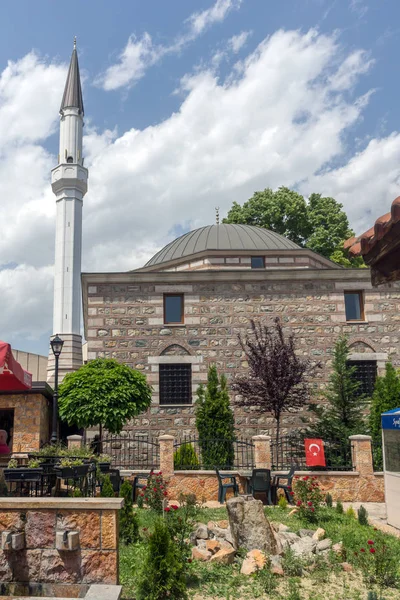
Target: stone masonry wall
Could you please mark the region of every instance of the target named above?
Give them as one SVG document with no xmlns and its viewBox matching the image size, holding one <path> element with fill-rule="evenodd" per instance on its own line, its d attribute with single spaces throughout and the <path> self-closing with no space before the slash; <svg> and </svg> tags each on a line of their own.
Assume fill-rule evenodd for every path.
<svg viewBox="0 0 400 600">
<path fill-rule="evenodd" d="M 14 498 L 10 499 L 4 498 L 0 500 L 0 540 L 4 531 L 24 534 L 24 547 L 19 550 L 0 550 L 0 581 L 39 584 L 53 583 L 66 585 L 99 583 L 118 584 L 118 511 L 123 500 L 117 499 L 86 499 L 86 506 L 83 500 L 52 498 L 54 499 L 36 498 L 24 499 Z M 76 550 L 56 550 L 56 531 L 79 531 L 80 547 Z"/>
<path fill-rule="evenodd" d="M 22 392 L 13 394 L 0 394 L 0 410 L 9 409 L 14 409 L 13 446 L 11 450 L 18 453 L 32 452 L 40 449 L 41 445 L 48 441 L 49 437 L 49 416 L 48 401 L 41 393 L 27 394 Z"/>
<path fill-rule="evenodd" d="M 295 333 L 300 354 L 322 362 L 323 368 L 314 383 L 316 388 L 324 386 L 329 375 L 335 339 L 342 333 L 347 334 L 355 357 L 363 353 L 367 359 L 376 357 L 379 371 L 383 369 L 386 360 L 391 354 L 394 365 L 400 366 L 399 350 L 400 330 L 400 290 L 397 284 L 372 289 L 369 270 L 358 271 L 325 269 L 320 271 L 314 270 L 298 275 L 293 271 L 274 276 L 270 271 L 263 280 L 233 273 L 214 273 L 212 279 L 193 272 L 185 274 L 184 284 L 176 273 L 154 274 L 154 283 L 139 273 L 120 275 L 120 283 L 96 282 L 96 286 L 88 283 L 85 321 L 88 344 L 88 358 L 112 357 L 146 373 L 149 383 L 154 387 L 153 404 L 147 413 L 129 424 L 128 428 L 145 433 L 170 433 L 178 437 L 194 434 L 194 406 L 160 406 L 158 392 L 159 362 L 171 360 L 171 355 L 177 357 L 176 362 L 190 362 L 192 367 L 193 399 L 198 384 L 206 381 L 208 365 L 212 363 L 231 380 L 238 373 L 247 371 L 247 363 L 239 346 L 238 335 L 247 332 L 252 318 L 271 324 L 277 315 L 286 327 Z M 259 433 L 273 433 L 274 422 L 270 414 L 262 414 L 253 407 L 235 410 L 236 425 L 241 435 L 247 437 Z M 185 321 L 184 325 L 168 326 L 163 325 L 163 293 L 183 293 L 185 301 Z M 343 290 L 364 290 L 365 322 L 346 322 Z M 298 424 L 299 414 L 289 414 L 284 417 L 283 434 Z"/>
</svg>

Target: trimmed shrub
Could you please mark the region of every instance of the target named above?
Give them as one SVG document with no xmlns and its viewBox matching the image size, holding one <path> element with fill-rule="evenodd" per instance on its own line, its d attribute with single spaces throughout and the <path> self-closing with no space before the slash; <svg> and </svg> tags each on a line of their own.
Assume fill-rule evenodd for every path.
<svg viewBox="0 0 400 600">
<path fill-rule="evenodd" d="M 190 442 L 183 442 L 178 448 L 174 454 L 174 470 L 195 470 L 199 468 L 199 461 L 194 448 Z"/>
<path fill-rule="evenodd" d="M 109 475 L 105 475 L 102 481 L 100 496 L 106 498 L 111 497 L 115 497 L 115 493 Z"/>
<path fill-rule="evenodd" d="M 332 508 L 333 504 L 333 502 L 332 497 L 330 493 L 327 493 L 325 497 L 326 506 L 329 508 Z"/>
<path fill-rule="evenodd" d="M 343 514 L 344 512 L 343 505 L 341 501 L 339 499 L 336 504 L 336 512 L 339 514 Z"/>
<path fill-rule="evenodd" d="M 120 496 L 124 498 L 124 505 L 120 512 L 120 538 L 124 543 L 129 544 L 136 542 L 139 538 L 139 523 L 137 515 L 133 511 L 132 486 L 129 481 L 125 481 L 122 485 L 120 491 Z"/>
<path fill-rule="evenodd" d="M 358 511 L 358 521 L 360 525 L 366 526 L 369 524 L 368 521 L 368 513 L 367 511 L 363 505 L 361 505 Z"/>
</svg>

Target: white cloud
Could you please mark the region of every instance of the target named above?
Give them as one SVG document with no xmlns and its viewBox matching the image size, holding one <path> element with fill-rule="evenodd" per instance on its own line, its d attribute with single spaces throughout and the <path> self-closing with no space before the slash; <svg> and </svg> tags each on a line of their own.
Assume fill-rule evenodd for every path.
<svg viewBox="0 0 400 600">
<path fill-rule="evenodd" d="M 87 271 L 122 271 L 141 266 L 160 246 L 172 239 L 177 228 L 192 228 L 214 222 L 216 205 L 225 215 L 234 200 L 244 202 L 257 188 L 299 185 L 304 194 L 315 191 L 336 197 L 343 202 L 357 231 L 370 227 L 375 217 L 389 209 L 400 179 L 400 134 L 373 140 L 355 156 L 351 156 L 345 135 L 362 117 L 368 94 L 359 99 L 354 97 L 354 85 L 372 64 L 368 55 L 358 50 L 346 55 L 334 36 L 321 35 L 316 32 L 279 31 L 263 42 L 221 81 L 207 67 L 185 77 L 182 83 L 183 100 L 178 111 L 159 123 L 142 129 L 96 131 L 93 125 L 85 131 L 85 161 L 90 170 L 89 191 L 84 201 L 84 244 L 83 269 Z M 3 297 L 0 325 L 1 338 L 10 339 L 14 335 L 35 336 L 51 328 L 51 297 L 55 202 L 50 188 L 49 171 L 56 161 L 40 144 L 54 130 L 65 74 L 65 66 L 47 65 L 34 56 L 17 61 L 8 74 L 7 96 L 0 96 L 0 129 L 6 135 L 10 111 L 19 114 L 17 104 L 29 111 L 30 95 L 21 93 L 28 79 L 32 88 L 41 90 L 41 100 L 27 129 L 15 127 L 6 142 L 0 136 L 0 221 L 2 225 L 0 240 L 0 265 L 19 263 L 19 268 L 0 271 L 0 281 Z M 346 77 L 343 64 L 352 73 Z M 331 167 L 332 160 L 341 167 Z"/>
<path fill-rule="evenodd" d="M 228 42 L 228 46 L 235 54 L 239 52 L 245 45 L 251 33 L 250 31 L 244 31 L 240 33 L 240 34 L 232 36 Z"/>
<path fill-rule="evenodd" d="M 158 62 L 164 55 L 180 52 L 184 46 L 193 41 L 212 25 L 223 21 L 231 10 L 240 8 L 242 0 L 218 0 L 208 9 L 193 14 L 185 21 L 188 25 L 188 31 L 180 35 L 169 45 L 154 44 L 150 35 L 146 32 L 139 38 L 132 34 L 129 38 L 125 48 L 118 57 L 118 62 L 108 68 L 96 78 L 95 83 L 107 91 L 114 90 L 124 87 L 132 87 L 137 81 L 143 77 L 147 69 Z M 242 43 L 238 39 L 236 44 Z"/>
</svg>

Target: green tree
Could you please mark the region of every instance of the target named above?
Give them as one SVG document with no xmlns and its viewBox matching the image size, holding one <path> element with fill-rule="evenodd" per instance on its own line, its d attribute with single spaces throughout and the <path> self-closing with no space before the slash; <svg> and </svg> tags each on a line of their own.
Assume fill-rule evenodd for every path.
<svg viewBox="0 0 400 600">
<path fill-rule="evenodd" d="M 390 361 L 385 366 L 385 375 L 377 377 L 371 402 L 369 422 L 370 426 L 370 432 L 373 440 L 375 465 L 383 468 L 382 449 L 381 416 L 383 412 L 397 408 L 400 404 L 400 376 Z"/>
<path fill-rule="evenodd" d="M 338 439 L 345 443 L 350 435 L 361 434 L 365 432 L 367 427 L 364 411 L 366 404 L 366 397 L 360 393 L 360 382 L 354 377 L 356 369 L 348 363 L 349 354 L 348 339 L 344 336 L 340 336 L 335 345 L 332 366 L 333 368 L 327 388 L 323 395 L 324 402 L 320 404 L 312 404 L 308 407 L 318 419 L 305 434 L 315 437 L 319 437 L 327 441 Z"/>
<path fill-rule="evenodd" d="M 119 433 L 127 422 L 147 409 L 151 402 L 151 389 L 143 374 L 113 359 L 103 359 L 99 358 L 89 362 L 76 371 L 66 375 L 59 389 L 59 411 L 61 419 L 71 425 L 76 425 L 81 428 L 100 426 L 100 440 L 103 427 L 112 433 Z"/>
<path fill-rule="evenodd" d="M 215 365 L 210 365 L 208 373 L 207 387 L 200 385 L 197 391 L 196 414 L 196 425 L 198 432 L 203 465 L 207 468 L 221 467 L 226 468 L 234 465 L 234 441 L 236 437 L 234 425 L 234 416 L 230 406 L 226 377 L 222 374 L 219 379 Z"/>
<path fill-rule="evenodd" d="M 119 496 L 124 498 L 124 504 L 119 514 L 119 531 L 120 539 L 126 544 L 131 544 L 137 542 L 139 539 L 139 523 L 137 514 L 133 512 L 133 492 L 131 483 L 127 480 L 121 485 Z"/>
<path fill-rule="evenodd" d="M 181 553 L 171 537 L 167 523 L 163 519 L 159 518 L 155 523 L 154 530 L 148 542 L 147 552 L 139 578 L 136 596 L 137 600 L 164 600 L 168 598 L 172 600 L 182 600 L 187 598 L 186 583 L 186 565 L 182 560 Z"/>
<path fill-rule="evenodd" d="M 309 197 L 308 202 L 298 193 L 285 187 L 280 187 L 276 192 L 269 188 L 257 192 L 242 206 L 234 202 L 224 223 L 239 223 L 264 227 L 284 236 L 301 246 L 306 247 L 344 266 L 353 267 L 365 266 L 361 257 L 349 257 L 343 246 L 344 241 L 355 234 L 350 228 L 347 216 L 342 205 L 333 198 L 314 193 Z"/>
</svg>

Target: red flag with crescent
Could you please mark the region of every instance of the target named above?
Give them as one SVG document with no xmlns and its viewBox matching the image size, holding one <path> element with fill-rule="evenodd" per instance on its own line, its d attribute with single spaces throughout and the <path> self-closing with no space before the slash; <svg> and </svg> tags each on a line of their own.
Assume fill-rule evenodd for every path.
<svg viewBox="0 0 400 600">
<path fill-rule="evenodd" d="M 322 439 L 305 439 L 306 465 L 309 466 L 326 466 L 325 456 L 324 451 L 324 444 Z"/>
</svg>

